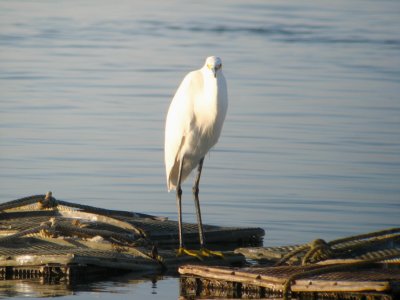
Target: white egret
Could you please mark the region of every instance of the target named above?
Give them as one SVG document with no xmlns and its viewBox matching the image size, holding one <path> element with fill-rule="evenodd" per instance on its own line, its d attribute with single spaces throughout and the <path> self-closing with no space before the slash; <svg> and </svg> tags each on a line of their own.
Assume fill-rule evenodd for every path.
<svg viewBox="0 0 400 300">
<path fill-rule="evenodd" d="M 178 255 L 186 254 L 197 256 L 222 255 L 217 252 L 206 250 L 199 200 L 199 184 L 204 158 L 206 154 L 218 141 L 227 111 L 228 101 L 226 80 L 222 72 L 222 63 L 219 57 L 212 56 L 207 58 L 203 67 L 187 74 L 177 90 L 169 108 L 166 120 L 165 137 L 165 158 L 166 174 L 168 191 L 175 189 L 178 209 L 179 243 Z M 190 251 L 184 248 L 182 233 L 182 214 L 181 197 L 182 193 L 181 184 L 197 165 L 197 175 L 192 189 L 196 210 L 200 243 L 200 252 Z"/>
</svg>

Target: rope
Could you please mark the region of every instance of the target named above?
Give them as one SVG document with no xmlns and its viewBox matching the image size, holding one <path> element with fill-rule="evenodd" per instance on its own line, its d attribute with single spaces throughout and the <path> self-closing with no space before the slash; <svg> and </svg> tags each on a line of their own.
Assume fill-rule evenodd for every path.
<svg viewBox="0 0 400 300">
<path fill-rule="evenodd" d="M 116 233 L 111 231 L 105 230 L 96 229 L 82 228 L 65 224 L 56 224 L 54 229 L 63 235 L 72 236 L 76 236 L 86 238 L 91 238 L 96 236 L 100 236 L 104 238 L 109 240 L 114 239 L 126 243 L 134 243 L 138 239 L 129 234 Z"/>
<path fill-rule="evenodd" d="M 105 239 L 111 242 L 115 251 L 120 252 L 125 250 L 121 247 L 117 247 L 114 245 L 129 247 L 129 251 L 133 252 L 137 255 L 145 258 L 157 261 L 163 267 L 165 267 L 162 257 L 158 255 L 158 252 L 154 252 L 154 248 L 149 252 L 137 248 L 137 243 L 144 241 L 140 237 L 139 239 L 130 234 L 117 233 L 106 230 L 83 228 L 79 227 L 79 223 L 71 224 L 62 224 L 58 222 L 56 218 L 52 217 L 49 221 L 41 223 L 39 226 L 29 229 L 21 231 L 17 233 L 0 238 L 0 245 L 9 243 L 25 236 L 34 236 L 39 235 L 48 237 L 65 236 L 77 236 L 81 238 L 91 238 L 96 236 L 100 236 Z"/>
<path fill-rule="evenodd" d="M 104 222 L 108 222 L 116 226 L 126 229 L 132 230 L 136 235 L 112 232 L 113 231 L 95 229 L 83 228 L 77 226 L 73 223 L 74 226 L 67 224 L 59 224 L 54 217 L 36 227 L 29 229 L 4 237 L 0 237 L 0 244 L 9 242 L 24 236 L 34 236 L 39 234 L 43 236 L 54 237 L 58 235 L 69 236 L 76 236 L 85 238 L 99 236 L 110 241 L 115 248 L 120 250 L 125 248 L 117 246 L 127 246 L 133 252 L 140 256 L 157 261 L 165 269 L 164 261 L 162 257 L 158 255 L 157 249 L 153 244 L 153 249 L 148 253 L 135 247 L 140 242 L 148 244 L 147 233 L 142 229 L 137 227 L 130 222 L 120 219 L 124 217 L 150 219 L 160 221 L 164 221 L 168 218 L 154 216 L 146 214 L 124 211 L 103 209 L 87 205 L 72 203 L 60 200 L 56 200 L 50 191 L 45 195 L 37 195 L 26 197 L 0 204 L 0 213 L 6 210 L 21 208 L 33 210 L 57 210 L 64 216 L 66 212 L 69 217 L 75 212 L 80 213 L 98 215 L 102 216 Z"/>
<path fill-rule="evenodd" d="M 66 236 L 77 236 L 83 238 L 90 238 L 99 236 L 111 242 L 115 251 L 121 252 L 127 249 L 123 247 L 128 247 L 130 252 L 132 252 L 139 256 L 156 261 L 165 269 L 164 259 L 158 253 L 157 248 L 154 244 L 151 251 L 141 250 L 136 247 L 141 242 L 150 243 L 146 240 L 147 234 L 143 229 L 137 227 L 129 222 L 120 219 L 120 217 L 139 218 L 146 218 L 165 222 L 166 218 L 144 214 L 124 211 L 103 209 L 87 205 L 65 202 L 67 201 L 57 200 L 52 196 L 52 192 L 49 192 L 45 195 L 37 195 L 26 197 L 0 204 L 0 213 L 6 210 L 15 209 L 21 207 L 30 208 L 30 210 L 57 210 L 63 215 L 65 211 L 68 215 L 72 214 L 78 210 L 80 214 L 84 213 L 100 215 L 107 220 L 113 225 L 134 231 L 135 235 L 123 233 L 118 233 L 107 230 L 93 229 L 79 227 L 79 222 L 74 222 L 71 224 L 59 223 L 54 217 L 36 227 L 21 231 L 17 233 L 0 238 L 0 244 L 8 243 L 24 236 L 34 236 L 39 235 L 49 237 L 56 237 L 57 235 Z"/>
<path fill-rule="evenodd" d="M 3 203 L 0 204 L 0 211 L 2 211 L 20 207 L 34 204 L 40 209 L 56 207 L 60 205 L 67 207 L 79 209 L 88 212 L 96 213 L 101 215 L 112 216 L 116 215 L 121 216 L 137 218 L 146 218 L 161 221 L 165 221 L 167 217 L 162 217 L 156 216 L 140 213 L 124 211 L 116 210 L 105 209 L 87 205 L 67 202 L 62 200 L 57 200 L 52 196 L 52 192 L 49 191 L 46 195 L 35 195 L 14 200 Z M 53 204 L 46 208 L 47 203 Z"/>
<path fill-rule="evenodd" d="M 311 243 L 300 246 L 282 257 L 275 265 L 276 266 L 282 265 L 296 255 L 303 253 L 301 263 L 302 265 L 306 265 L 310 263 L 333 258 L 344 257 L 348 257 L 350 254 L 359 249 L 363 249 L 392 241 L 396 239 L 400 239 L 400 228 L 394 228 L 385 230 L 373 232 L 366 234 L 358 235 L 334 240 L 328 243 L 321 239 L 314 240 Z"/>
<path fill-rule="evenodd" d="M 6 210 L 13 209 L 24 206 L 32 205 L 32 209 L 37 209 L 42 210 L 49 209 L 61 211 L 67 211 L 72 212 L 77 211 L 72 208 L 83 210 L 82 211 L 102 216 L 113 219 L 113 221 L 123 222 L 127 228 L 144 238 L 148 237 L 145 231 L 129 222 L 122 220 L 117 217 L 146 218 L 150 218 L 156 220 L 165 220 L 165 218 L 152 216 L 150 215 L 137 213 L 99 208 L 87 205 L 72 203 L 55 199 L 50 191 L 45 195 L 39 195 L 31 196 L 15 200 L 0 204 L 0 212 Z"/>
<path fill-rule="evenodd" d="M 358 235 L 337 239 L 330 242 L 328 243 L 332 246 L 339 244 L 341 244 L 357 240 L 363 240 L 381 236 L 395 234 L 399 234 L 400 232 L 400 228 L 393 228 L 384 230 L 380 231 L 377 231 L 365 234 Z"/>
<path fill-rule="evenodd" d="M 15 200 L 9 201 L 5 203 L 1 203 L 0 206 L 0 211 L 2 211 L 15 208 L 17 207 L 24 206 L 39 202 L 41 200 L 46 196 L 44 195 L 33 195 L 35 196 L 31 196 L 22 198 Z"/>
<path fill-rule="evenodd" d="M 284 255 L 281 259 L 276 262 L 274 266 L 280 266 L 282 265 L 290 259 L 296 255 L 309 249 L 310 247 L 309 243 L 304 245 L 300 246 L 297 248 L 291 251 Z"/>
<path fill-rule="evenodd" d="M 91 238 L 96 236 L 100 236 L 110 241 L 111 242 L 131 245 L 137 242 L 141 239 L 131 234 L 118 233 L 107 230 L 84 228 L 77 226 L 66 224 L 59 223 L 56 218 L 52 217 L 48 222 L 44 222 L 39 226 L 29 229 L 21 231 L 17 233 L 0 238 L 0 243 L 5 243 L 16 239 L 24 236 L 31 235 L 39 233 L 43 230 L 48 231 L 49 235 L 54 236 L 58 235 L 65 236 L 77 236 L 83 238 Z"/>
<path fill-rule="evenodd" d="M 317 239 L 312 242 L 310 248 L 306 254 L 304 256 L 302 260 L 302 265 L 304 265 L 308 264 L 310 260 L 317 260 L 326 259 L 331 257 L 334 256 L 334 252 L 328 243 L 321 239 Z"/>
<path fill-rule="evenodd" d="M 145 231 L 129 222 L 121 220 L 115 216 L 135 218 L 146 218 L 161 221 L 165 221 L 166 217 L 159 217 L 146 214 L 115 210 L 111 210 L 99 208 L 87 205 L 66 202 L 61 200 L 56 200 L 49 191 L 46 195 L 37 195 L 26 197 L 0 204 L 0 212 L 7 210 L 30 205 L 32 210 L 37 209 L 42 210 L 49 209 L 74 213 L 78 209 L 91 214 L 100 215 L 106 218 L 110 218 L 109 220 L 114 226 L 117 221 L 123 228 L 127 228 L 133 231 L 142 238 L 146 239 L 147 235 Z M 98 235 L 108 239 L 113 243 L 125 245 L 135 243 L 142 239 L 137 239 L 128 234 L 122 234 L 104 230 L 86 229 L 59 224 L 57 224 L 57 231 L 65 235 L 74 235 L 86 237 Z M 50 236 L 56 235 L 55 228 L 50 228 L 50 225 L 46 224 L 34 228 L 23 231 L 6 237 L 0 238 L 0 243 L 6 242 L 28 235 L 34 235 L 40 233 Z M 162 258 L 152 253 L 148 254 L 136 249 L 137 253 L 141 253 L 145 256 L 156 260 L 163 266 Z"/>
<path fill-rule="evenodd" d="M 385 260 L 387 260 L 399 257 L 400 253 L 400 249 L 396 249 L 395 251 L 380 257 L 375 258 L 353 263 L 345 264 L 330 265 L 315 269 L 303 271 L 294 274 L 289 277 L 286 281 L 283 287 L 283 299 L 286 300 L 292 299 L 290 297 L 291 290 L 291 286 L 294 281 L 305 277 L 319 275 L 333 272 L 344 271 L 348 271 L 352 269 L 366 266 Z"/>
<path fill-rule="evenodd" d="M 14 234 L 3 237 L 0 238 L 0 244 L 7 243 L 16 239 L 29 235 L 34 235 L 41 232 L 42 230 L 46 230 L 50 229 L 51 225 L 52 225 L 50 220 L 49 222 L 44 222 L 42 223 L 38 226 L 30 229 L 24 230 Z"/>
</svg>

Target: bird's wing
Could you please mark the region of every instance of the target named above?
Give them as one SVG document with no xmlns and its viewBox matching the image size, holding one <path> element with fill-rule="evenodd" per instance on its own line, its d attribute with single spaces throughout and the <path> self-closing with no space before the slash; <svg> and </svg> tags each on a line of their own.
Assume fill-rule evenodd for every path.
<svg viewBox="0 0 400 300">
<path fill-rule="evenodd" d="M 190 125 L 193 119 L 193 103 L 195 95 L 192 88 L 194 79 L 198 76 L 197 72 L 195 71 L 187 74 L 178 88 L 172 101 L 169 108 L 166 121 L 165 134 L 165 161 L 168 190 L 175 189 L 179 170 L 180 151 L 184 143 L 186 134 L 190 129 Z"/>
</svg>

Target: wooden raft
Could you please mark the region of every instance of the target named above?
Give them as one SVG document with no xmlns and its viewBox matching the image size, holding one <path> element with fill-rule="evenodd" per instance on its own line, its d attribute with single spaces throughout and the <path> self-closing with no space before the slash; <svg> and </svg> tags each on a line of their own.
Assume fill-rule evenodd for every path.
<svg viewBox="0 0 400 300">
<path fill-rule="evenodd" d="M 317 296 L 326 299 L 363 299 L 368 296 L 374 299 L 394 299 L 400 296 L 400 228 L 391 228 L 386 230 L 349 237 L 332 241 L 328 243 L 320 239 L 315 240 L 309 244 L 279 247 L 271 247 L 241 248 L 234 251 L 243 254 L 248 258 L 259 260 L 262 264 L 251 267 L 241 268 L 197 266 L 188 265 L 180 267 L 179 272 L 181 276 L 181 292 L 183 296 L 213 296 L 233 298 L 246 298 L 277 297 L 287 299 L 294 297 L 304 298 Z"/>
<path fill-rule="evenodd" d="M 342 258 L 348 262 L 352 259 L 355 261 L 359 260 L 363 261 L 377 259 L 381 257 L 390 256 L 395 249 L 400 249 L 400 228 L 391 228 L 374 232 L 347 237 L 327 242 L 320 239 L 315 240 L 310 243 L 301 245 L 293 245 L 273 247 L 248 247 L 235 249 L 236 253 L 243 254 L 246 258 L 254 260 L 262 264 L 272 264 L 283 263 L 295 265 L 295 264 L 314 263 L 335 259 L 339 262 Z"/>
<path fill-rule="evenodd" d="M 88 275 L 111 274 L 115 271 L 122 270 L 144 273 L 158 273 L 166 270 L 176 273 L 178 265 L 201 262 L 196 258 L 187 256 L 177 257 L 175 252 L 178 236 L 178 223 L 161 217 L 131 212 L 110 210 L 57 200 L 49 194 L 28 197 L 0 204 L 0 279 L 35 278 L 56 278 L 69 281 Z M 259 228 L 242 228 L 205 225 L 205 234 L 213 248 L 218 248 L 218 243 L 236 245 L 244 243 L 260 243 L 265 232 Z M 213 257 L 205 259 L 200 263 L 214 265 L 239 265 L 244 263 L 244 256 L 225 250 L 225 259 Z M 196 224 L 184 223 L 184 236 L 187 244 L 196 249 L 198 236 Z"/>
<path fill-rule="evenodd" d="M 295 274 L 317 270 L 324 266 L 293 266 L 236 268 L 197 266 L 188 265 L 178 268 L 181 275 L 181 294 L 186 297 L 193 296 L 220 296 L 232 298 L 254 298 L 275 297 L 280 298 L 284 297 L 284 290 L 288 278 Z M 302 295 L 303 299 L 307 293 L 322 295 L 326 298 L 345 299 L 346 295 L 342 293 L 347 293 L 347 297 L 357 299 L 357 293 L 361 300 L 366 294 L 374 295 L 375 299 L 391 299 L 400 293 L 400 270 L 374 267 L 365 269 L 331 272 L 324 274 L 312 275 L 296 280 L 291 285 L 292 298 Z"/>
</svg>

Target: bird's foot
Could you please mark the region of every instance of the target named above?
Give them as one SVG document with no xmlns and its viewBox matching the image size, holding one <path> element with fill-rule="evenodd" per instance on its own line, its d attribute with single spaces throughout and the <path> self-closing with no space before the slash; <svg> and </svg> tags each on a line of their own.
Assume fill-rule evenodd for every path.
<svg viewBox="0 0 400 300">
<path fill-rule="evenodd" d="M 203 260 L 203 258 L 199 252 L 201 251 L 191 250 L 187 249 L 183 247 L 179 247 L 179 249 L 177 251 L 177 256 L 181 256 L 186 255 L 190 256 L 195 257 L 200 260 Z"/>
<path fill-rule="evenodd" d="M 218 251 L 213 251 L 206 248 L 202 248 L 199 250 L 199 254 L 203 257 L 213 257 L 224 258 L 224 256 L 222 252 Z"/>
<path fill-rule="evenodd" d="M 206 248 L 202 248 L 199 250 L 190 250 L 183 247 L 180 247 L 177 251 L 177 256 L 181 256 L 186 255 L 194 257 L 202 261 L 205 258 L 215 257 L 223 259 L 224 257 L 223 253 L 219 251 L 213 251 Z"/>
</svg>

